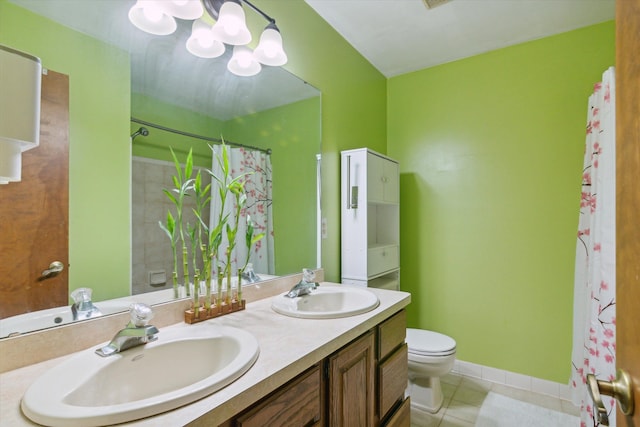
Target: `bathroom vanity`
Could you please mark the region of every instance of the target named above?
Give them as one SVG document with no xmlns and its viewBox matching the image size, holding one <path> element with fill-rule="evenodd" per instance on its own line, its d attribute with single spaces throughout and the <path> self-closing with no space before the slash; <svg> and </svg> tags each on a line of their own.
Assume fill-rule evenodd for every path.
<svg viewBox="0 0 640 427">
<path fill-rule="evenodd" d="M 334 319 L 302 319 L 281 315 L 271 310 L 271 297 L 288 288 L 288 284 L 262 286 L 260 298 L 248 303 L 246 310 L 209 321 L 217 325 L 241 328 L 251 332 L 259 341 L 260 353 L 256 362 L 244 375 L 221 390 L 185 406 L 150 417 L 125 423 L 134 426 L 180 425 L 201 426 L 244 426 L 265 425 L 265 418 L 273 425 L 304 425 L 353 425 L 352 419 L 363 420 L 354 425 L 409 426 L 409 406 L 403 395 L 407 379 L 406 346 L 404 340 L 406 323 L 404 308 L 410 303 L 410 293 L 372 289 L 381 303 L 371 311 L 354 316 Z M 42 374 L 71 356 L 65 355 L 0 374 L 0 424 L 15 426 L 35 425 L 20 412 L 20 399 L 31 383 Z M 162 331 L 192 327 L 183 323 L 177 323 L 170 326 L 159 326 L 158 340 L 162 340 Z M 101 319 L 88 321 L 99 327 Z M 100 341 L 87 346 L 98 348 Z M 320 286 L 333 286 L 323 282 Z M 184 363 L 189 363 L 186 354 Z"/>
<path fill-rule="evenodd" d="M 407 347 L 404 342 L 406 326 L 406 314 L 402 310 L 329 356 L 242 413 L 226 422 L 222 427 L 243 426 L 288 425 L 311 426 L 410 426 L 410 402 L 404 396 L 407 380 Z"/>
</svg>

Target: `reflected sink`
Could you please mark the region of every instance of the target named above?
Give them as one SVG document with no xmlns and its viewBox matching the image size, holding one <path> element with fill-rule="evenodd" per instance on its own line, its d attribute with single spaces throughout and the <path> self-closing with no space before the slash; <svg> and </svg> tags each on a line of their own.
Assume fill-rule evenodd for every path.
<svg viewBox="0 0 640 427">
<path fill-rule="evenodd" d="M 294 298 L 290 298 L 282 294 L 273 298 L 271 307 L 276 312 L 288 316 L 302 318 L 323 319 L 347 317 L 367 312 L 375 308 L 379 305 L 378 297 L 370 291 L 364 288 L 343 285 L 337 286 L 331 286 L 321 285 L 309 294 Z"/>
<path fill-rule="evenodd" d="M 120 423 L 161 413 L 192 402 L 223 388 L 244 374 L 257 359 L 259 352 L 258 342 L 253 335 L 241 329 L 204 322 L 196 325 L 185 325 L 160 331 L 157 341 L 107 357 L 101 357 L 94 353 L 94 348 L 83 351 L 48 371 L 34 382 L 26 392 L 21 403 L 22 410 L 27 417 L 38 423 L 50 426 L 96 426 Z"/>
</svg>

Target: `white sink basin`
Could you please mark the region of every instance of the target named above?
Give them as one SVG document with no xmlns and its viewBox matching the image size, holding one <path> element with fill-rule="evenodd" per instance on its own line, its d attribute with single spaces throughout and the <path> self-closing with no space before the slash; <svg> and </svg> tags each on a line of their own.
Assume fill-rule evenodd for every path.
<svg viewBox="0 0 640 427">
<path fill-rule="evenodd" d="M 157 414 L 187 404 L 219 390 L 243 375 L 255 362 L 259 353 L 258 343 L 254 336 L 244 330 L 204 323 L 160 330 L 157 341 L 107 357 L 101 357 L 94 353 L 94 348 L 86 350 L 48 371 L 34 382 L 24 395 L 21 405 L 23 413 L 33 421 L 49 426 L 81 426 L 86 427 L 120 423 Z"/>
<path fill-rule="evenodd" d="M 321 285 L 308 295 L 292 298 L 287 297 L 286 294 L 276 296 L 272 300 L 272 309 L 278 313 L 292 317 L 320 319 L 347 317 L 367 312 L 375 308 L 379 305 L 378 297 L 367 289 L 343 285 L 339 286 L 329 286 Z"/>
</svg>

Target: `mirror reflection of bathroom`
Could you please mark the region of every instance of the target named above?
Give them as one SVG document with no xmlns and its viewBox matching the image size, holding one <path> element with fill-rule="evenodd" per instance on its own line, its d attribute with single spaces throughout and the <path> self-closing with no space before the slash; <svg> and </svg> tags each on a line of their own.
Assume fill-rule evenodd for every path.
<svg viewBox="0 0 640 427">
<path fill-rule="evenodd" d="M 163 290 L 171 286 L 172 267 L 163 261 L 172 255 L 157 221 L 166 218 L 166 204 L 163 214 L 154 214 L 141 221 L 141 194 L 158 206 L 166 203 L 162 188 L 170 188 L 173 165 L 169 147 L 182 159 L 192 147 L 197 169 L 212 169 L 211 145 L 222 139 L 258 148 L 260 153 L 271 150 L 272 195 L 270 202 L 273 241 L 267 262 L 265 256 L 252 261 L 254 273 L 250 281 L 295 273 L 304 265 L 315 265 L 318 252 L 316 243 L 294 250 L 292 244 L 302 233 L 308 242 L 316 242 L 316 156 L 320 151 L 320 91 L 281 67 L 266 67 L 260 75 L 247 79 L 231 74 L 224 67 L 214 71 L 208 62 L 175 48 L 188 29 L 180 27 L 175 35 L 165 39 L 142 35 L 127 19 L 130 1 L 47 1 L 13 0 L 2 6 L 10 20 L 22 24 L 3 28 L 2 42 L 17 45 L 41 57 L 46 73 L 42 90 L 49 91 L 51 81 L 64 80 L 69 73 L 73 75 L 60 90 L 56 87 L 43 107 L 64 106 L 48 134 L 65 135 L 68 142 L 54 153 L 45 151 L 45 143 L 23 154 L 23 182 L 0 188 L 3 200 L 19 200 L 20 186 L 30 185 L 29 194 L 57 194 L 56 207 L 48 206 L 45 220 L 68 224 L 68 235 L 55 236 L 60 246 L 54 246 L 51 232 L 46 240 L 38 239 L 31 215 L 21 215 L 21 223 L 15 223 L 15 240 L 6 243 L 14 251 L 22 249 L 14 243 L 39 241 L 37 254 L 28 243 L 17 258 L 28 260 L 9 271 L 8 282 L 14 283 L 16 304 L 9 295 L 0 302 L 0 318 L 47 309 L 57 311 L 74 303 L 71 294 L 76 288 L 92 288 L 92 301 L 104 312 L 121 309 L 119 300 L 139 293 L 155 293 L 150 299 L 158 303 L 173 298 Z M 50 176 L 29 185 L 29 165 L 46 163 Z M 41 275 L 54 260 L 65 267 L 42 280 Z M 294 215 L 286 206 L 303 199 L 304 203 Z M 308 165 L 296 173 L 288 164 L 302 162 Z M 25 33 L 27 28 L 37 28 L 41 36 Z M 202 87 L 207 87 L 216 96 L 203 96 Z M 40 289 L 47 284 L 48 298 L 42 298 Z M 297 224 L 296 231 L 284 225 L 293 223 Z M 19 284 L 28 276 L 33 283 Z M 51 185 L 59 185 L 68 190 L 61 191 Z M 60 212 L 60 220 L 51 215 Z M 12 209 L 22 209 L 12 202 Z M 52 321 L 62 318 L 52 315 Z"/>
</svg>

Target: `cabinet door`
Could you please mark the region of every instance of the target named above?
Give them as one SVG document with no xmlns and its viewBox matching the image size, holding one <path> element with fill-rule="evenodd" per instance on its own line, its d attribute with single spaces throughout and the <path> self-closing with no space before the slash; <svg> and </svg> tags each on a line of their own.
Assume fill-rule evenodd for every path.
<svg viewBox="0 0 640 427">
<path fill-rule="evenodd" d="M 377 155 L 371 153 L 367 153 L 367 201 L 371 203 L 384 203 L 385 169 L 385 164 L 387 160 L 382 158 Z"/>
<path fill-rule="evenodd" d="M 374 332 L 369 332 L 351 344 L 345 347 L 337 353 L 329 358 L 329 426 L 344 427 L 369 427 L 374 425 L 375 406 L 374 385 L 375 366 L 374 347 Z"/>
<path fill-rule="evenodd" d="M 399 168 L 397 163 L 395 162 L 371 153 L 367 153 L 367 182 L 368 188 L 367 192 L 368 202 L 373 203 L 399 203 Z"/>
<path fill-rule="evenodd" d="M 404 397 L 404 392 L 407 387 L 408 369 L 408 349 L 406 343 L 383 362 L 379 365 L 379 377 L 378 404 L 380 419 L 384 418 L 390 410 L 398 401 L 402 401 Z"/>
<path fill-rule="evenodd" d="M 382 179 L 383 183 L 383 199 L 385 203 L 392 203 L 396 204 L 399 203 L 399 164 L 392 161 L 387 160 L 384 162 L 383 177 Z"/>
</svg>

